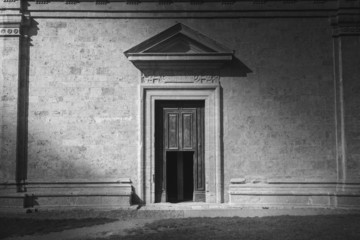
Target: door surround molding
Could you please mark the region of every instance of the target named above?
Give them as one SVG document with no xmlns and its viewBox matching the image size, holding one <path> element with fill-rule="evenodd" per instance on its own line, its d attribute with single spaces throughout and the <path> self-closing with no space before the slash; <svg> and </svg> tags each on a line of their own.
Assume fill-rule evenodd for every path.
<svg viewBox="0 0 360 240">
<path fill-rule="evenodd" d="M 140 142 L 140 155 L 138 163 L 138 179 L 137 194 L 142 201 L 147 204 L 155 202 L 155 181 L 154 183 L 155 166 L 155 101 L 160 100 L 203 100 L 205 103 L 204 109 L 205 117 L 205 134 L 204 138 L 205 146 L 205 153 L 204 157 L 205 165 L 205 174 L 206 202 L 211 203 L 219 203 L 223 202 L 223 189 L 222 167 L 221 152 L 220 99 L 220 84 L 206 84 L 196 85 L 192 84 L 170 85 L 141 84 L 140 88 L 141 99 L 140 112 L 141 129 Z"/>
</svg>

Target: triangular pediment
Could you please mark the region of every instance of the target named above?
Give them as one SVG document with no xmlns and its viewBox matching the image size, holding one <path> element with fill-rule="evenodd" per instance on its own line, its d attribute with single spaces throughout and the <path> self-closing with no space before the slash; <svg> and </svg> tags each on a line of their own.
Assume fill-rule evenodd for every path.
<svg viewBox="0 0 360 240">
<path fill-rule="evenodd" d="M 144 41 L 125 52 L 125 54 L 137 67 L 142 68 L 172 66 L 170 67 L 189 65 L 200 65 L 204 62 L 207 67 L 218 67 L 232 60 L 233 55 L 233 51 L 223 46 L 215 41 L 196 31 L 182 24 L 178 23 L 172 27 Z"/>
<path fill-rule="evenodd" d="M 144 51 L 144 53 L 185 53 L 183 54 L 190 53 L 194 54 L 197 53 L 214 53 L 216 52 L 212 49 L 190 38 L 183 34 L 180 33 L 176 35 Z"/>
</svg>

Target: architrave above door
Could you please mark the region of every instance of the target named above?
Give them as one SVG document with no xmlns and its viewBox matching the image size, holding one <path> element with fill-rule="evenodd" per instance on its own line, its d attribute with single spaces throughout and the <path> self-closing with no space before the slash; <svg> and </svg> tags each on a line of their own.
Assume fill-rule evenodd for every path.
<svg viewBox="0 0 360 240">
<path fill-rule="evenodd" d="M 148 39 L 128 50 L 124 52 L 126 56 L 135 66 L 141 70 L 158 68 L 163 69 L 185 69 L 183 68 L 210 69 L 219 68 L 228 62 L 232 61 L 234 52 L 226 47 L 196 31 L 180 23 L 179 23 Z"/>
</svg>

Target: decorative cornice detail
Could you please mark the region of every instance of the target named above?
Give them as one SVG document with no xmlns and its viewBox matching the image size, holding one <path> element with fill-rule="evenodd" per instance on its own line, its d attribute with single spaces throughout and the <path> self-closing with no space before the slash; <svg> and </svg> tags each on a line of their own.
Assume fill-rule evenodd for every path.
<svg viewBox="0 0 360 240">
<path fill-rule="evenodd" d="M 194 5 L 198 5 L 203 4 L 204 1 L 202 0 L 191 0 L 190 3 L 190 4 Z"/>
<path fill-rule="evenodd" d="M 145 76 L 143 73 L 141 77 L 141 82 L 143 83 L 152 84 L 159 83 L 163 83 L 164 76 Z"/>
<path fill-rule="evenodd" d="M 36 4 L 48 4 L 50 1 L 51 0 L 35 0 Z"/>
<path fill-rule="evenodd" d="M 194 82 L 197 83 L 203 83 L 210 84 L 219 83 L 220 79 L 220 76 L 208 75 L 206 76 L 194 76 Z"/>
<path fill-rule="evenodd" d="M 147 76 L 149 75 L 142 74 L 141 79 L 141 83 L 146 84 L 192 84 L 218 84 L 220 81 L 220 76 L 216 75 L 205 75 L 185 76 L 163 76 L 153 75 Z"/>
<path fill-rule="evenodd" d="M 68 4 L 76 4 L 80 3 L 79 0 L 65 0 L 65 3 Z"/>
<path fill-rule="evenodd" d="M 253 3 L 256 4 L 263 4 L 267 1 L 265 0 L 253 0 Z"/>
<path fill-rule="evenodd" d="M 359 13 L 357 9 L 353 9 L 343 7 L 338 10 L 337 14 L 331 17 L 330 21 L 333 28 L 333 35 L 334 37 L 343 36 L 359 36 L 360 34 L 360 17 Z"/>
<path fill-rule="evenodd" d="M 159 0 L 159 4 L 162 5 L 169 5 L 173 3 L 173 1 L 171 0 Z"/>
<path fill-rule="evenodd" d="M 130 5 L 137 5 L 141 3 L 141 1 L 139 0 L 126 0 L 126 3 Z"/>
<path fill-rule="evenodd" d="M 235 3 L 237 1 L 233 0 L 223 0 L 220 2 L 224 5 L 231 5 Z"/>
<path fill-rule="evenodd" d="M 360 35 L 360 24 L 356 25 L 350 26 L 337 26 L 333 28 L 333 36 L 344 36 L 349 35 L 347 36 L 357 35 L 355 36 Z"/>
<path fill-rule="evenodd" d="M 260 3 L 277 2 L 277 0 L 249 0 L 245 1 L 235 0 L 218 0 L 214 2 L 224 3 L 247 2 Z M 147 0 L 142 0 L 144 1 L 136 0 L 107 0 L 110 2 L 133 2 L 140 3 L 153 2 L 155 1 Z M 200 4 L 208 2 L 213 2 L 215 1 L 205 0 L 189 0 L 188 3 L 193 4 Z M 171 3 L 179 2 L 183 2 L 185 1 L 169 0 L 157 0 L 160 2 L 173 2 Z M 315 3 L 322 2 L 320 3 L 331 1 L 337 1 L 335 0 L 313 0 L 313 3 Z M 97 0 L 79 0 L 76 2 L 97 2 Z M 308 2 L 310 1 L 302 0 L 289 0 L 292 2 L 297 2 L 295 1 L 304 2 Z M 18 1 L 20 0 L 2 0 L 5 2 L 13 2 Z M 48 0 L 48 2 L 59 2 L 59 0 Z M 37 2 L 38 0 L 33 0 L 29 0 L 29 2 L 33 2 L 33 1 Z M 283 0 L 284 4 L 285 3 L 289 2 L 287 0 Z M 355 0 L 347 0 L 350 1 L 357 1 Z M 66 4 L 67 0 L 65 0 Z M 43 1 L 41 0 L 39 0 L 39 1 Z"/>
<path fill-rule="evenodd" d="M 96 0 L 96 4 L 99 5 L 105 5 L 109 3 L 109 1 L 107 0 Z"/>
<path fill-rule="evenodd" d="M 297 2 L 297 0 L 283 0 L 283 3 L 288 4 L 293 4 Z"/>
<path fill-rule="evenodd" d="M 0 36 L 20 36 L 20 28 L 13 28 L 15 27 L 10 28 L 6 28 L 2 27 L 1 29 L 0 27 Z"/>
<path fill-rule="evenodd" d="M 328 0 L 313 0 L 314 4 L 323 4 Z"/>
</svg>

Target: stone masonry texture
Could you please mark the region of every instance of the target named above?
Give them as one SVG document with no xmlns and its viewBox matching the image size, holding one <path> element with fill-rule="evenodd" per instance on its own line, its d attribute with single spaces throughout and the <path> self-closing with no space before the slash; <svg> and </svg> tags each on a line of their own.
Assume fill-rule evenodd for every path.
<svg viewBox="0 0 360 240">
<path fill-rule="evenodd" d="M 226 74 L 221 75 L 222 96 L 225 188 L 232 178 L 241 176 L 250 181 L 264 181 L 269 178 L 294 179 L 332 180 L 336 178 L 334 123 L 334 103 L 331 29 L 326 19 L 272 19 L 265 21 L 258 19 L 224 19 L 220 21 L 208 19 L 149 20 L 69 19 L 36 19 L 38 31 L 32 38 L 32 46 L 30 50 L 28 163 L 28 178 L 33 179 L 95 179 L 129 177 L 136 187 L 139 144 L 139 90 L 140 80 L 138 71 L 123 54 L 125 50 L 180 21 L 235 51 L 235 55 L 251 72 L 246 75 Z"/>
<path fill-rule="evenodd" d="M 16 165 L 16 146 L 17 124 L 17 112 L 18 90 L 18 72 L 17 68 L 18 64 L 19 46 L 19 38 L 6 38 L 0 42 L 0 52 L 1 56 L 0 61 L 0 131 L 0 180 L 15 179 Z"/>
<path fill-rule="evenodd" d="M 132 43 L 131 36 L 125 31 L 126 25 L 123 21 L 75 20 L 44 20 L 37 20 L 39 30 L 37 35 L 33 37 L 33 46 L 31 52 L 29 91 L 29 108 L 28 175 L 30 179 L 83 179 L 87 180 L 108 179 L 116 179 L 127 176 L 136 182 L 137 176 L 136 164 L 138 156 L 139 121 L 138 112 L 139 96 L 137 72 L 127 60 L 123 54 L 124 49 L 130 47 Z"/>
<path fill-rule="evenodd" d="M 204 153 L 205 194 L 207 203 L 235 203 L 239 206 L 258 206 L 262 205 L 347 207 L 360 206 L 360 81 L 360 59 L 359 0 L 351 1 L 339 0 L 310 2 L 301 0 L 289 3 L 268 0 L 259 4 L 249 1 L 203 1 L 200 5 L 177 0 L 165 5 L 157 2 L 109 1 L 15 1 L 1 1 L 0 14 L 0 206 L 9 203 L 25 207 L 68 206 L 113 206 L 128 205 L 132 196 L 134 203 L 151 202 L 154 196 L 155 160 L 159 144 L 155 146 L 153 132 L 156 100 L 183 99 L 204 101 L 205 122 Z M 162 39 L 173 31 L 186 36 Z M 209 65 L 209 55 L 217 60 L 216 64 Z M 165 62 L 154 62 L 162 57 L 167 53 Z M 137 53 L 143 48 L 148 50 L 151 54 Z M 145 63 L 145 55 L 154 59 Z M 225 63 L 220 70 L 213 67 Z M 193 60 L 201 56 L 203 60 Z"/>
</svg>

